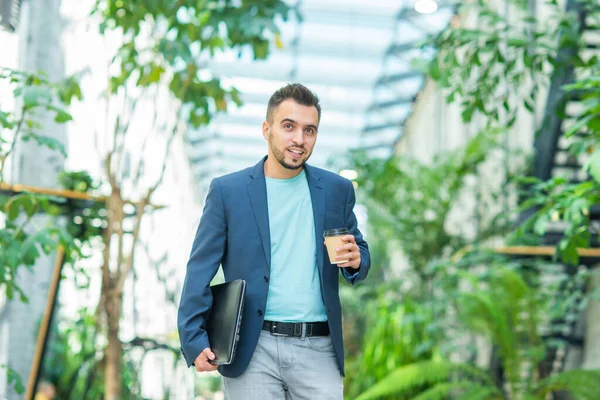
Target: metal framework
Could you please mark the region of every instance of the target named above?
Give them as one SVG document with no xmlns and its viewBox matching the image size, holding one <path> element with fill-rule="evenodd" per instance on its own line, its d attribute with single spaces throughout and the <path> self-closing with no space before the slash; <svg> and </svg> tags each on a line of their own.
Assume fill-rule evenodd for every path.
<svg viewBox="0 0 600 400">
<path fill-rule="evenodd" d="M 320 135 L 318 151 L 311 158 L 311 163 L 316 166 L 333 169 L 330 159 L 340 160 L 351 149 L 360 145 L 360 136 L 373 88 L 377 83 L 382 60 L 388 50 L 387 44 L 394 34 L 395 18 L 403 2 L 392 2 L 388 0 L 374 0 L 367 2 L 360 0 L 288 0 L 290 5 L 299 9 L 302 20 L 294 18 L 280 26 L 283 48 L 272 47 L 268 60 L 256 61 L 247 54 L 240 58 L 224 54 L 219 55 L 207 62 L 208 68 L 213 75 L 239 89 L 244 105 L 239 109 L 232 107 L 227 114 L 214 118 L 209 126 L 187 132 L 187 152 L 198 183 L 199 197 L 204 196 L 211 178 L 251 165 L 249 160 L 257 161 L 266 151 L 264 140 L 259 133 L 268 99 L 273 91 L 287 82 L 302 82 L 318 94 L 324 110 L 319 128 Z M 388 79 L 400 79 L 397 75 Z M 404 73 L 397 70 L 395 75 Z"/>
<path fill-rule="evenodd" d="M 421 42 L 430 35 L 436 34 L 448 24 L 454 12 L 454 6 L 449 2 L 442 2 L 435 14 L 419 14 L 410 5 L 401 9 L 396 16 L 396 23 L 394 39 L 384 54 L 383 71 L 374 86 L 373 101 L 367 109 L 366 123 L 361 132 L 361 149 L 367 151 L 372 157 L 388 157 L 392 155 L 397 141 L 402 134 L 402 130 L 405 120 L 409 116 L 417 94 L 422 90 L 425 80 L 423 72 L 414 68 L 411 63 L 414 57 L 426 57 L 426 52 L 420 49 Z"/>
</svg>

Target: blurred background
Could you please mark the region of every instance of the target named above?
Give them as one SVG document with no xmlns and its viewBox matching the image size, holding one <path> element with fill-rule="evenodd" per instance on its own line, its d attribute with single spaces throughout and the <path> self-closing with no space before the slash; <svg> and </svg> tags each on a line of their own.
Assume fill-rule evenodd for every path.
<svg viewBox="0 0 600 400">
<path fill-rule="evenodd" d="M 185 267 L 211 179 L 255 164 L 268 150 L 260 132 L 270 94 L 288 82 L 301 82 L 319 95 L 323 109 L 317 145 L 309 163 L 351 179 L 357 192 L 356 215 L 371 249 L 372 265 L 368 279 L 353 288 L 341 283 L 346 353 L 345 395 L 347 399 L 600 399 L 600 246 L 597 241 L 600 217 L 600 9 L 599 0 L 152 0 L 0 0 L 0 333 L 0 399 L 223 399 L 219 374 L 188 371 L 179 349 L 176 315 Z"/>
</svg>

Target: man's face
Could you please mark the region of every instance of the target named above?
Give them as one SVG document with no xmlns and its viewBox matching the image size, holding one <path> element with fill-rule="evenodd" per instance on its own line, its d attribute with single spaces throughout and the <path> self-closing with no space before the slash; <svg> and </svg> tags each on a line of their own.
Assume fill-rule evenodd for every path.
<svg viewBox="0 0 600 400">
<path fill-rule="evenodd" d="M 264 138 L 269 142 L 269 155 L 274 157 L 280 165 L 287 169 L 292 170 L 301 168 L 309 158 L 312 153 L 316 140 L 318 129 L 319 119 L 317 109 L 313 106 L 306 106 L 298 104 L 293 100 L 289 99 L 282 102 L 272 115 L 272 121 L 265 121 L 262 128 Z"/>
</svg>

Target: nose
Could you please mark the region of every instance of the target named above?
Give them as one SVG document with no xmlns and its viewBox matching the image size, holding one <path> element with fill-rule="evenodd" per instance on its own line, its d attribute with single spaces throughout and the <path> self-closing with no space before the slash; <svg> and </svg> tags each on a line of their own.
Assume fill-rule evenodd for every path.
<svg viewBox="0 0 600 400">
<path fill-rule="evenodd" d="M 304 133 L 301 127 L 299 127 L 293 131 L 292 138 L 293 143 L 298 146 L 303 146 L 304 142 Z"/>
</svg>

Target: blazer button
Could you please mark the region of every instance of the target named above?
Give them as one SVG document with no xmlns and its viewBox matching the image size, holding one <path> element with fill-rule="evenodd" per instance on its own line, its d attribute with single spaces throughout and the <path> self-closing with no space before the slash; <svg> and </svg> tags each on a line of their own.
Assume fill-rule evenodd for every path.
<svg viewBox="0 0 600 400">
<path fill-rule="evenodd" d="M 263 312 L 260 308 L 257 312 L 259 316 L 263 316 Z"/>
<path fill-rule="evenodd" d="M 267 284 L 269 281 L 269 277 L 268 276 L 264 276 L 264 280 Z"/>
</svg>

